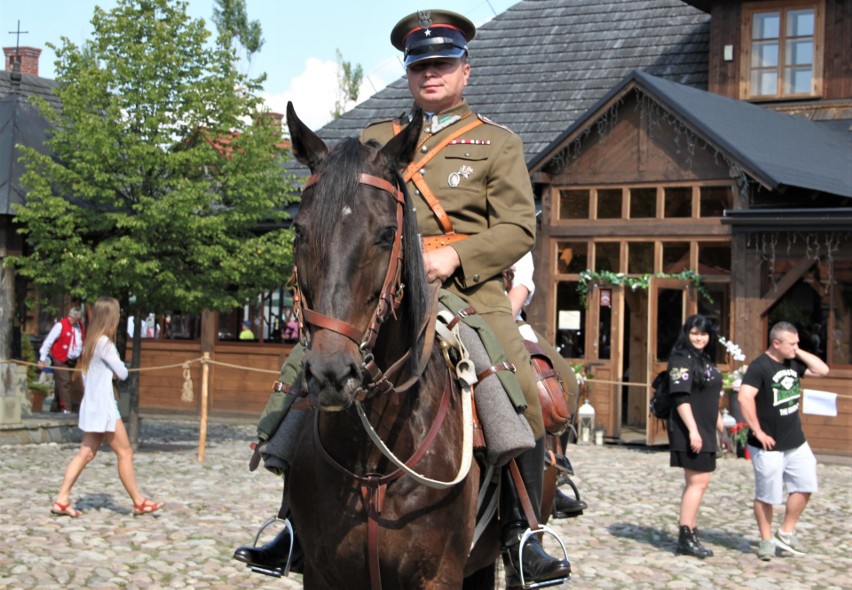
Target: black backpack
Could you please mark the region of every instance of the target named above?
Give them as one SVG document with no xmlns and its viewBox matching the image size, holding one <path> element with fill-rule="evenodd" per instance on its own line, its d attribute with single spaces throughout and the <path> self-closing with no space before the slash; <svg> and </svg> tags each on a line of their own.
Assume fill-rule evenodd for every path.
<svg viewBox="0 0 852 590">
<path fill-rule="evenodd" d="M 651 385 L 654 390 L 649 406 L 650 414 L 659 419 L 667 420 L 673 408 L 673 400 L 670 394 L 670 382 L 668 370 L 664 370 L 657 374 Z"/>
</svg>

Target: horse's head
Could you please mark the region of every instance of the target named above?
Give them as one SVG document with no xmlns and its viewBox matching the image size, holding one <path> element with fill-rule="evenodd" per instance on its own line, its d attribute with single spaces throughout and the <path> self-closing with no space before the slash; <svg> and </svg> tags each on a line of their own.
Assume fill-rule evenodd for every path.
<svg viewBox="0 0 852 590">
<path fill-rule="evenodd" d="M 371 360 L 379 329 L 400 303 L 404 282 L 406 286 L 407 316 L 421 317 L 423 296 L 412 292 L 412 288 L 425 283 L 420 249 L 413 217 L 398 170 L 409 164 L 416 149 L 422 118 L 417 112 L 410 124 L 383 147 L 373 144 L 363 144 L 354 138 L 343 141 L 330 150 L 322 140 L 299 120 L 292 105 L 288 103 L 287 119 L 294 157 L 310 168 L 312 174 L 303 191 L 300 209 L 294 221 L 295 244 L 294 249 L 296 290 L 307 349 L 303 367 L 303 385 L 315 407 L 332 412 L 348 408 L 366 383 L 364 367 L 366 361 Z M 410 342 L 399 342 L 402 349 Z"/>
</svg>

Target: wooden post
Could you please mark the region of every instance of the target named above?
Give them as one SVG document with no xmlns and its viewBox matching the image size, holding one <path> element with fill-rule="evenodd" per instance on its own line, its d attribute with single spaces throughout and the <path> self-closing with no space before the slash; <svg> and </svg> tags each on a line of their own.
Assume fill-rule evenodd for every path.
<svg viewBox="0 0 852 590">
<path fill-rule="evenodd" d="M 202 373 L 201 396 L 201 415 L 199 437 L 198 462 L 203 462 L 205 453 L 207 426 L 208 386 L 209 386 L 209 366 L 210 352 L 204 352 L 202 356 Z"/>
</svg>

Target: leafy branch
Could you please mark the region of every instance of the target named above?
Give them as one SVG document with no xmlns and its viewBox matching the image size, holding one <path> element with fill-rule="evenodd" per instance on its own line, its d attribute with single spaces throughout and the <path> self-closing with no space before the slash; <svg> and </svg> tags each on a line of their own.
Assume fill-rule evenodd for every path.
<svg viewBox="0 0 852 590">
<path fill-rule="evenodd" d="M 676 274 L 667 273 L 643 274 L 636 276 L 631 276 L 624 273 L 617 273 L 610 271 L 604 271 L 598 272 L 588 269 L 580 273 L 577 289 L 583 306 L 587 306 L 587 296 L 590 287 L 596 285 L 624 286 L 633 290 L 640 289 L 648 289 L 652 277 L 660 278 L 686 280 L 709 302 L 713 303 L 713 298 L 703 285 L 701 276 L 693 270 L 688 269 Z"/>
</svg>

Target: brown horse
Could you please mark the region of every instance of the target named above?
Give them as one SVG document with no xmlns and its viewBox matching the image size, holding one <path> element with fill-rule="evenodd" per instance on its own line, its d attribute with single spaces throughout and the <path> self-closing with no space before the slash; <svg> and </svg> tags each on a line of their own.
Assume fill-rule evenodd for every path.
<svg viewBox="0 0 852 590">
<path fill-rule="evenodd" d="M 398 171 L 412 160 L 423 117 L 415 115 L 408 126 L 383 147 L 349 138 L 331 149 L 299 120 L 292 106 L 288 104 L 287 117 L 294 156 L 311 170 L 294 223 L 295 291 L 306 350 L 302 386 L 314 408 L 298 444 L 289 477 L 292 520 L 300 535 L 305 555 L 304 583 L 306 588 L 363 589 L 377 588 L 434 589 L 462 588 L 466 574 L 494 564 L 499 552 L 495 524 L 470 556 L 480 475 L 476 462 L 459 482 L 441 489 L 422 484 L 392 463 L 369 437 L 358 408 L 393 455 L 422 477 L 449 483 L 458 477 L 462 461 L 463 424 L 460 394 L 434 338 L 434 304 L 437 287 L 426 282 L 414 214 Z"/>
</svg>

